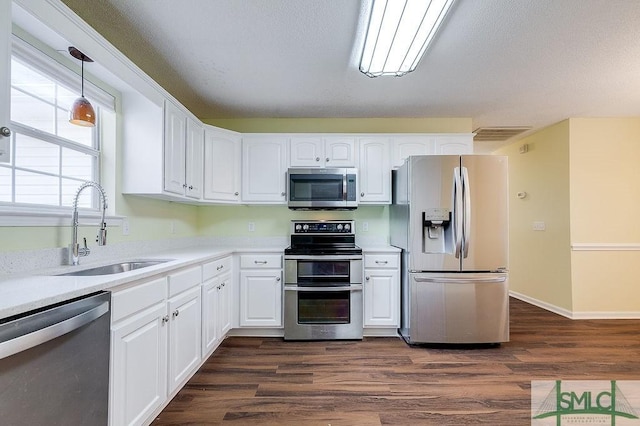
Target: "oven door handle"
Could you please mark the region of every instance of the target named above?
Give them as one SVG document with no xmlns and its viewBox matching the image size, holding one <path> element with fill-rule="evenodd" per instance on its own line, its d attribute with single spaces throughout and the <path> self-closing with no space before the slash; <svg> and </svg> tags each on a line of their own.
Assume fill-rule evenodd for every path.
<svg viewBox="0 0 640 426">
<path fill-rule="evenodd" d="M 293 286 L 285 285 L 284 287 L 285 291 L 291 291 L 314 292 L 325 292 L 348 291 L 362 291 L 363 287 L 360 283 L 355 285 L 344 286 L 330 287 L 307 287 Z"/>
<path fill-rule="evenodd" d="M 356 260 L 360 260 L 364 257 L 361 255 L 285 255 L 283 260 L 303 260 L 326 261 L 337 261 Z"/>
</svg>

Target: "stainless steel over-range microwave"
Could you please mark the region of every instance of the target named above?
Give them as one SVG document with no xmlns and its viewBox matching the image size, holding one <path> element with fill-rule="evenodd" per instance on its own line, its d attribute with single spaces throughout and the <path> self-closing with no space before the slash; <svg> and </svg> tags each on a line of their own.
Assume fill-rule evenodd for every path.
<svg viewBox="0 0 640 426">
<path fill-rule="evenodd" d="M 287 174 L 287 183 L 288 205 L 289 209 L 306 209 L 310 210 L 333 209 L 356 209 L 358 201 L 357 194 L 358 189 L 356 168 L 289 168 Z"/>
</svg>

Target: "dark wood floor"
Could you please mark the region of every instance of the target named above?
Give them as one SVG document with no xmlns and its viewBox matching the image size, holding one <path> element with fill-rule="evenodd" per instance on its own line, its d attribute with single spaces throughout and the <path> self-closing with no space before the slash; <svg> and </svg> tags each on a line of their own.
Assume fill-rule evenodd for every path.
<svg viewBox="0 0 640 426">
<path fill-rule="evenodd" d="M 511 341 L 498 347 L 479 349 L 452 349 L 409 347 L 399 338 L 366 338 L 361 342 L 286 342 L 277 338 L 228 338 L 158 417 L 152 425 L 236 424 L 241 425 L 440 425 L 451 424 L 530 425 L 530 380 L 640 380 L 640 320 L 571 320 L 511 298 Z"/>
</svg>

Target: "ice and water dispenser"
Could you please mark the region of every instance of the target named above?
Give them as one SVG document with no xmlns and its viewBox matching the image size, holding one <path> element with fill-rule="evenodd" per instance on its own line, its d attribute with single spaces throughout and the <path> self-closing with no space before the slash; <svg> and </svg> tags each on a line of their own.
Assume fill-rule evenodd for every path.
<svg viewBox="0 0 640 426">
<path fill-rule="evenodd" d="M 423 232 L 423 253 L 451 253 L 453 248 L 453 231 L 450 208 L 430 208 L 422 212 Z"/>
</svg>

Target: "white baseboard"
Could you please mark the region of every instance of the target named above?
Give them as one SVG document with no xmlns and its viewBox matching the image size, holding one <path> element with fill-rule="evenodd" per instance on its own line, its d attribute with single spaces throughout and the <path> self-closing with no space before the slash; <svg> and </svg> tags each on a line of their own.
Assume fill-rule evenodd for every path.
<svg viewBox="0 0 640 426">
<path fill-rule="evenodd" d="M 589 311 L 577 312 L 565 309 L 514 291 L 510 291 L 510 296 L 546 310 L 552 312 L 570 319 L 578 320 L 595 319 L 640 319 L 640 312 L 632 311 Z"/>
</svg>

